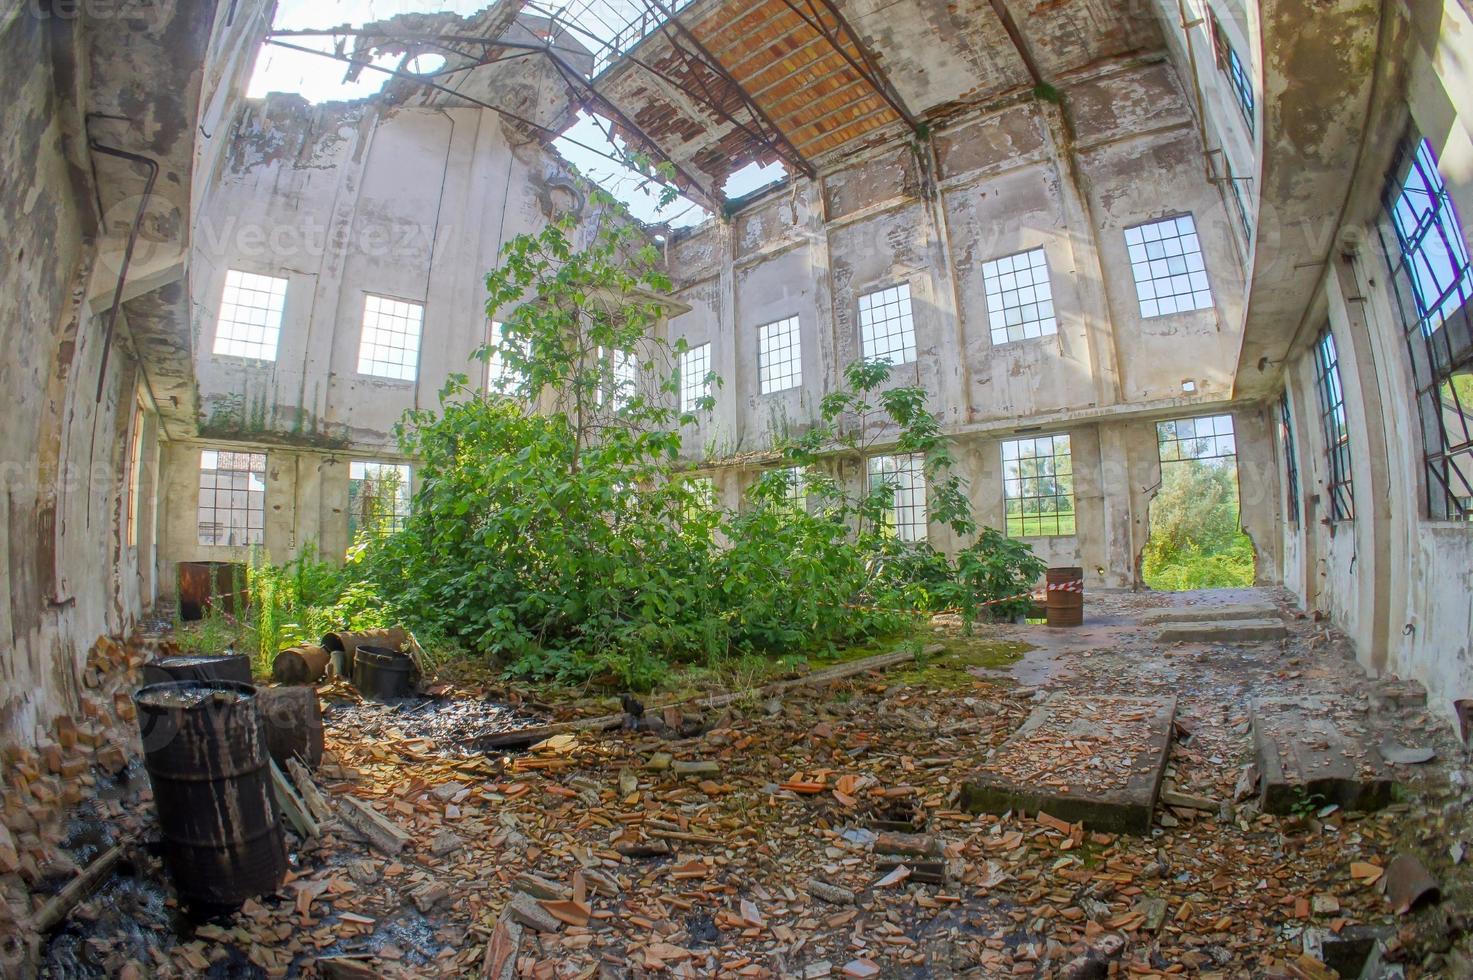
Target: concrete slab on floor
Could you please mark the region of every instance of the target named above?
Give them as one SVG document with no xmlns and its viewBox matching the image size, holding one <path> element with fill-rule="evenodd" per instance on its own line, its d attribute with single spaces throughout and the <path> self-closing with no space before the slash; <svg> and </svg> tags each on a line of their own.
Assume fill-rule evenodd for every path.
<svg viewBox="0 0 1473 980">
<path fill-rule="evenodd" d="M 1346 810 L 1376 810 L 1390 804 L 1395 783 L 1377 749 L 1345 734 L 1329 716 L 1329 706 L 1313 696 L 1293 697 L 1259 697 L 1252 702 L 1251 719 L 1260 783 L 1260 806 L 1265 813 L 1284 815 L 1301 808 L 1338 804 Z"/>
<path fill-rule="evenodd" d="M 1142 623 L 1155 625 L 1173 623 L 1221 622 L 1248 620 L 1271 620 L 1279 618 L 1279 609 L 1267 602 L 1223 605 L 1210 605 L 1206 604 L 1163 608 L 1146 614 L 1142 619 Z"/>
<path fill-rule="evenodd" d="M 972 813 L 1043 812 L 1070 822 L 1083 821 L 1089 829 L 1107 832 L 1148 834 L 1169 753 L 1176 707 L 1176 697 L 1138 697 L 1056 693 L 1040 705 L 979 771 L 963 783 L 961 806 Z"/>
<path fill-rule="evenodd" d="M 1198 643 L 1234 643 L 1282 640 L 1287 634 L 1287 627 L 1281 619 L 1262 619 L 1194 622 L 1173 622 L 1163 626 L 1157 633 L 1157 639 L 1163 643 L 1193 642 Z"/>
</svg>

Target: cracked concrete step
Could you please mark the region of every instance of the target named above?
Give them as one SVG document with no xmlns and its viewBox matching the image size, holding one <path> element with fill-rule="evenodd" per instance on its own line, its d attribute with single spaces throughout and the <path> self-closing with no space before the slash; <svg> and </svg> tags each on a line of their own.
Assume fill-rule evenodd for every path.
<svg viewBox="0 0 1473 980">
<path fill-rule="evenodd" d="M 1279 618 L 1279 609 L 1268 602 L 1225 605 L 1197 605 L 1182 607 L 1169 607 L 1151 612 L 1143 617 L 1142 623 L 1154 625 L 1173 623 L 1220 622 L 1242 620 L 1268 620 Z"/>
<path fill-rule="evenodd" d="M 1287 628 L 1282 620 L 1274 618 L 1196 622 L 1173 622 L 1163 626 L 1157 633 L 1157 639 L 1164 643 L 1191 642 L 1222 643 L 1271 641 L 1282 639 L 1287 635 Z"/>
<path fill-rule="evenodd" d="M 1334 803 L 1348 810 L 1378 810 L 1391 802 L 1395 784 L 1376 749 L 1346 734 L 1330 716 L 1329 706 L 1321 699 L 1306 697 L 1262 697 L 1254 700 L 1250 715 L 1260 778 L 1260 806 L 1264 813 L 1285 815 L 1301 808 L 1315 808 Z"/>
</svg>

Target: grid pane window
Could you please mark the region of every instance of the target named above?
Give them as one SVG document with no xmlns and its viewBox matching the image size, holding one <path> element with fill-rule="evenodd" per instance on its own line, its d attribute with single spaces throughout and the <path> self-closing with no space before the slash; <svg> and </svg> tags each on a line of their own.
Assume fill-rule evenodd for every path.
<svg viewBox="0 0 1473 980">
<path fill-rule="evenodd" d="M 199 492 L 197 508 L 198 540 L 201 545 L 247 546 L 263 544 L 264 538 L 264 519 L 266 456 L 261 453 L 202 450 L 200 461 Z"/>
<path fill-rule="evenodd" d="M 711 387 L 707 377 L 710 371 L 710 343 L 688 349 L 681 355 L 680 368 L 681 412 L 695 411 L 699 406 L 699 402 L 711 394 Z"/>
<path fill-rule="evenodd" d="M 1232 196 L 1234 207 L 1246 239 L 1251 240 L 1253 236 L 1253 222 L 1246 195 L 1248 190 L 1247 185 L 1250 178 L 1240 178 L 1235 176 L 1229 163 L 1225 162 L 1227 183 Z"/>
<path fill-rule="evenodd" d="M 1014 537 L 1072 535 L 1076 533 L 1076 522 L 1070 439 L 1069 435 L 1054 435 L 1003 442 L 1004 488 L 1008 535 Z"/>
<path fill-rule="evenodd" d="M 862 295 L 859 300 L 859 314 L 862 354 L 865 360 L 887 359 L 892 365 L 915 361 L 917 356 L 909 284 L 903 283 L 896 286 Z"/>
<path fill-rule="evenodd" d="M 1234 426 L 1230 414 L 1169 421 L 1158 423 L 1159 458 L 1163 462 L 1193 459 L 1203 461 L 1223 460 L 1236 457 Z"/>
<path fill-rule="evenodd" d="M 634 354 L 629 352 L 614 351 L 609 363 L 610 381 L 610 395 L 614 409 L 626 407 L 637 393 L 638 365 Z M 605 397 L 600 391 L 600 402 Z"/>
<path fill-rule="evenodd" d="M 758 328 L 759 349 L 759 392 L 763 394 L 789 389 L 801 385 L 801 332 L 798 317 L 790 317 Z"/>
<path fill-rule="evenodd" d="M 1345 521 L 1354 519 L 1354 506 L 1350 451 L 1350 437 L 1337 351 L 1333 335 L 1327 326 L 1322 331 L 1315 344 L 1316 384 L 1319 397 L 1329 470 L 1329 492 L 1332 521 Z"/>
<path fill-rule="evenodd" d="M 1215 14 L 1211 14 L 1211 26 L 1217 64 L 1227 77 L 1235 99 L 1251 134 L 1255 127 L 1254 114 L 1256 101 L 1252 82 L 1244 65 L 1236 50 L 1226 36 Z"/>
<path fill-rule="evenodd" d="M 348 519 L 350 540 L 356 541 L 362 535 L 381 536 L 404 528 L 410 512 L 411 470 L 407 464 L 356 460 L 350 462 Z"/>
<path fill-rule="evenodd" d="M 1300 513 L 1300 493 L 1294 432 L 1287 392 L 1283 392 L 1279 402 L 1279 426 L 1281 447 L 1285 460 L 1287 491 L 1288 499 L 1287 503 L 1288 515 L 1291 524 L 1298 525 Z"/>
<path fill-rule="evenodd" d="M 1145 318 L 1210 308 L 1212 300 L 1204 262 L 1193 219 L 1189 214 L 1132 227 L 1124 232 L 1135 281 L 1141 316 Z"/>
<path fill-rule="evenodd" d="M 268 361 L 275 360 L 282 321 L 287 284 L 287 279 L 231 270 L 227 272 L 212 353 Z"/>
<path fill-rule="evenodd" d="M 423 305 L 369 294 L 366 299 L 358 366 L 358 373 L 403 380 L 413 380 L 416 374 L 423 315 Z"/>
<path fill-rule="evenodd" d="M 486 382 L 487 389 L 493 391 L 502 390 L 505 382 L 509 380 L 509 368 L 504 359 L 501 348 L 505 338 L 504 325 L 501 321 L 491 321 L 488 341 L 489 355 L 487 359 Z"/>
<path fill-rule="evenodd" d="M 1427 514 L 1432 519 L 1473 520 L 1473 358 L 1473 277 L 1463 230 L 1440 173 L 1431 144 L 1425 139 L 1405 143 L 1387 184 L 1384 201 L 1396 241 L 1383 243 L 1391 268 L 1395 304 L 1402 326 L 1416 391 L 1422 434 Z"/>
<path fill-rule="evenodd" d="M 872 490 L 883 483 L 894 489 L 887 517 L 887 527 L 901 540 L 911 542 L 926 540 L 927 534 L 926 487 L 922 456 L 913 455 L 871 457 L 868 462 L 869 485 Z"/>
<path fill-rule="evenodd" d="M 992 341 L 994 345 L 1055 334 L 1057 329 L 1046 257 L 1042 247 L 985 263 L 982 267 Z"/>
<path fill-rule="evenodd" d="M 785 479 L 786 499 L 796 510 L 807 510 L 807 499 L 805 483 L 805 467 L 799 466 L 785 468 L 781 471 Z"/>
</svg>

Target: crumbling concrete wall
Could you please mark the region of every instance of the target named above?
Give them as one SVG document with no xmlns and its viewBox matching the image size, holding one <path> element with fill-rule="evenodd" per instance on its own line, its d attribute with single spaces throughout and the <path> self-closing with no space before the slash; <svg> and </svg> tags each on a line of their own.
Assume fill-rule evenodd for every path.
<svg viewBox="0 0 1473 980">
<path fill-rule="evenodd" d="M 1209 180 L 1198 130 L 1174 67 L 1162 58 L 1146 58 L 1094 67 L 1063 80 L 1068 117 L 1050 103 L 1028 100 L 953 116 L 928 145 L 889 144 L 835 167 L 815 181 L 797 180 L 750 204 L 732 219 L 677 238 L 669 249 L 679 297 L 693 309 L 669 321 L 672 336 L 712 345 L 712 364 L 726 385 L 686 451 L 719 477 L 722 456 L 748 460 L 720 483 L 734 497 L 754 479 L 749 462 L 785 431 L 799 431 L 815 417 L 819 398 L 840 385 L 843 367 L 860 356 L 858 300 L 866 292 L 904 282 L 910 290 L 918 357 L 895 368 L 892 383 L 923 386 L 948 432 L 980 518 L 994 527 L 1004 525 L 1001 441 L 1022 434 L 1069 433 L 1076 481 L 1077 533 L 1029 541 L 1052 564 L 1083 564 L 1091 585 L 1137 585 L 1137 561 L 1147 539 L 1149 499 L 1160 479 L 1155 422 L 1231 411 L 1233 362 L 1241 337 L 1243 274 L 1233 215 L 1219 185 Z M 1216 305 L 1212 309 L 1142 319 L 1122 232 L 1131 225 L 1184 212 L 1194 217 Z M 1057 335 L 996 345 L 990 334 L 982 268 L 987 261 L 1041 246 L 1046 253 L 1058 324 Z M 1271 433 L 1256 406 L 1238 417 L 1244 520 L 1260 549 L 1260 573 L 1267 582 L 1278 578 L 1277 484 Z M 800 318 L 804 383 L 800 389 L 763 395 L 758 390 L 757 328 L 790 315 Z M 943 527 L 932 526 L 929 539 L 940 548 L 958 547 Z"/>
<path fill-rule="evenodd" d="M 0 212 L 6 218 L 0 273 L 0 404 L 6 427 L 0 452 L 0 641 L 0 743 L 40 744 L 62 717 L 82 718 L 83 690 L 99 680 L 84 664 L 100 637 L 127 631 L 156 595 L 157 461 L 163 436 L 161 402 L 181 403 L 192 397 L 188 373 L 176 370 L 179 349 L 188 364 L 188 332 L 183 320 L 170 321 L 174 298 L 181 296 L 200 79 L 212 50 L 231 64 L 215 76 L 223 104 L 241 83 L 249 62 L 234 56 L 247 38 L 216 19 L 215 5 L 9 4 L 0 17 L 0 46 L 20 69 L 0 76 Z M 232 4 L 244 23 L 258 22 L 263 3 Z M 125 280 L 122 253 L 136 220 L 139 230 Z M 139 157 L 157 166 L 158 179 L 145 191 L 147 166 Z M 123 286 L 115 322 L 110 313 L 120 281 Z M 132 157 L 93 148 L 94 141 Z"/>
<path fill-rule="evenodd" d="M 1313 8 L 1328 28 L 1310 38 L 1301 30 L 1308 8 L 1289 0 L 1251 5 L 1189 2 L 1186 26 L 1168 16 L 1177 4 L 1162 3 L 1169 47 L 1184 73 L 1195 66 L 1203 129 L 1243 184 L 1253 205 L 1244 340 L 1236 365 L 1238 396 L 1260 406 L 1260 425 L 1273 433 L 1274 466 L 1280 478 L 1279 517 L 1273 528 L 1285 582 L 1305 605 L 1351 635 L 1359 661 L 1373 673 L 1418 679 L 1427 686 L 1433 711 L 1451 718 L 1453 701 L 1473 694 L 1473 524 L 1432 518 L 1427 504 L 1428 476 L 1404 322 L 1394 301 L 1388 260 L 1383 195 L 1402 136 L 1429 139 L 1467 241 L 1473 212 L 1473 82 L 1466 56 L 1473 18 L 1458 0 L 1403 9 L 1360 4 Z M 1324 329 L 1334 338 L 1349 438 L 1354 519 L 1335 519 L 1331 510 L 1329 448 L 1314 351 Z M 1214 63 L 1200 15 L 1210 6 L 1246 65 L 1257 95 L 1256 134 L 1249 131 L 1225 77 Z M 1281 393 L 1290 405 L 1292 446 L 1277 437 Z M 1298 472 L 1299 500 L 1289 501 L 1284 477 L 1291 460 Z"/>
<path fill-rule="evenodd" d="M 540 229 L 557 213 L 594 214 L 585 188 L 553 153 L 504 126 L 499 114 L 481 109 L 388 106 L 381 100 L 311 106 L 296 96 L 275 96 L 246 105 L 236 121 L 230 147 L 196 223 L 192 302 L 200 399 L 199 436 L 171 444 L 164 461 L 167 485 L 183 504 L 168 513 L 163 532 L 166 578 L 177 560 L 245 560 L 247 549 L 199 544 L 195 506 L 201 449 L 264 450 L 268 461 L 264 548 L 274 561 L 289 560 L 310 545 L 329 558 L 347 549 L 348 470 L 351 459 L 402 461 L 393 430 L 407 409 L 437 407 L 441 389 L 454 374 L 483 387 L 486 367 L 472 356 L 490 337 L 484 280 L 507 240 Z M 214 354 L 214 343 L 226 273 L 231 269 L 287 279 L 286 301 L 274 361 Z M 365 301 L 370 294 L 424 305 L 417 372 L 407 381 L 374 376 L 358 371 Z"/>
</svg>

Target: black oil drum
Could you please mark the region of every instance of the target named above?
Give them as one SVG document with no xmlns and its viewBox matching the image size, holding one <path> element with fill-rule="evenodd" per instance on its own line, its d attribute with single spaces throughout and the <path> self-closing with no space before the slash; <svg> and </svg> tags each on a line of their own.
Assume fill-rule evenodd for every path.
<svg viewBox="0 0 1473 980">
<path fill-rule="evenodd" d="M 146 686 L 134 696 L 149 777 L 164 841 L 164 862 L 181 896 L 193 907 L 236 907 L 249 898 L 273 892 L 279 887 L 288 868 L 283 831 L 272 788 L 266 733 L 253 686 L 231 681 L 183 681 Z"/>
<path fill-rule="evenodd" d="M 383 700 L 408 697 L 412 692 L 413 663 L 407 655 L 387 648 L 359 644 L 355 652 L 353 670 L 354 685 L 364 697 L 375 700 Z"/>
<path fill-rule="evenodd" d="M 220 655 L 180 655 L 158 658 L 145 664 L 141 672 L 143 685 L 167 683 L 177 681 L 228 681 L 251 684 L 252 678 L 250 659 L 244 654 L 227 653 Z"/>
</svg>

